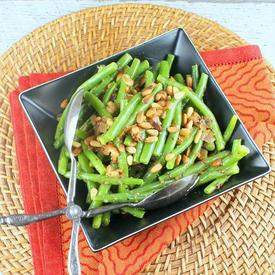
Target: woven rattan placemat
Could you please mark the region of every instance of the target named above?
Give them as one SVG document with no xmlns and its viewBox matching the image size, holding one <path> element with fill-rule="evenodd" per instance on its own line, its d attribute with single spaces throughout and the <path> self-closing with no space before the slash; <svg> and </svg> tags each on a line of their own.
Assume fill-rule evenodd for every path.
<svg viewBox="0 0 275 275">
<path fill-rule="evenodd" d="M 245 44 L 244 40 L 214 22 L 183 11 L 160 6 L 150 5 L 125 4 L 88 9 L 68 15 L 39 28 L 16 43 L 0 58 L 0 181 L 0 214 L 23 213 L 22 201 L 18 183 L 18 173 L 16 162 L 13 139 L 13 132 L 9 112 L 8 93 L 16 88 L 18 76 L 36 72 L 56 72 L 74 70 L 114 53 L 127 48 L 168 30 L 181 26 L 188 32 L 199 50 L 206 50 L 237 46 Z M 258 181 L 224 195 L 215 201 L 208 211 L 189 227 L 187 232 L 172 243 L 144 272 L 151 273 L 181 274 L 186 272 L 192 274 L 206 273 L 247 274 L 270 274 L 274 269 L 274 231 L 272 227 L 272 221 L 274 209 L 274 180 L 275 174 L 273 169 L 272 173 Z M 1 227 L 0 232 L 0 271 L 12 274 L 20 273 L 27 274 L 33 271 L 30 247 L 27 234 L 25 228 Z M 274 140 L 264 145 L 263 152 L 274 168 L 275 162 Z M 274 86 L 275 72 L 269 68 L 271 78 Z"/>
</svg>

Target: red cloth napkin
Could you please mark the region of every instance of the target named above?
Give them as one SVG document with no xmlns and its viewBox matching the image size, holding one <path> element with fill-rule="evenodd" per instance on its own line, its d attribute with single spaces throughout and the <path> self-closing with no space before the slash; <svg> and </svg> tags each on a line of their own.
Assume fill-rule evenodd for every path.
<svg viewBox="0 0 275 275">
<path fill-rule="evenodd" d="M 266 66 L 262 59 L 258 46 L 245 46 L 239 48 L 220 50 L 202 53 L 202 56 L 250 132 L 259 146 L 271 139 L 275 132 L 274 115 L 275 104 Z M 19 171 L 19 180 L 26 213 L 36 213 L 53 210 L 65 206 L 64 194 L 34 133 L 18 101 L 18 96 L 21 91 L 62 75 L 62 73 L 54 74 L 33 74 L 19 78 L 19 88 L 10 94 L 11 112 Z M 98 253 L 92 253 L 81 231 L 79 243 L 80 255 L 83 274 L 135 274 L 143 270 L 147 264 L 153 261 L 162 250 L 181 234 L 186 231 L 187 227 L 204 212 L 212 202 L 208 202 L 189 211 L 179 215 L 134 236 Z M 71 223 L 63 216 L 46 221 L 28 226 L 28 230 L 32 251 L 35 273 L 40 275 L 47 274 L 66 274 L 66 261 L 70 237 Z"/>
</svg>

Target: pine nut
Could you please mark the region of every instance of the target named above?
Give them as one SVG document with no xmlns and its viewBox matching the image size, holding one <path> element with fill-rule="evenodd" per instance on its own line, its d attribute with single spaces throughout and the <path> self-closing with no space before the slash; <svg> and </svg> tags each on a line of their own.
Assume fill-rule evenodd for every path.
<svg viewBox="0 0 275 275">
<path fill-rule="evenodd" d="M 188 106 L 187 111 L 186 113 L 188 118 L 190 118 L 193 113 L 194 109 L 193 107 L 189 107 Z"/>
<path fill-rule="evenodd" d="M 152 167 L 150 171 L 151 173 L 155 173 L 159 172 L 162 168 L 162 165 L 159 163 L 156 164 Z"/>
<path fill-rule="evenodd" d="M 151 101 L 153 101 L 154 97 L 152 95 L 148 95 L 144 97 L 142 101 L 145 105 L 146 104 L 150 102 Z"/>
<path fill-rule="evenodd" d="M 187 123 L 186 128 L 191 130 L 193 126 L 193 121 L 191 120 Z"/>
<path fill-rule="evenodd" d="M 119 151 L 121 152 L 125 152 L 125 145 L 124 144 L 120 144 L 118 148 Z"/>
<path fill-rule="evenodd" d="M 186 75 L 186 83 L 188 87 L 192 88 L 192 83 L 193 85 L 192 81 L 193 83 L 191 75 Z"/>
<path fill-rule="evenodd" d="M 190 133 L 190 129 L 186 128 L 182 128 L 179 133 L 181 136 L 185 137 L 189 135 Z"/>
<path fill-rule="evenodd" d="M 143 112 L 139 112 L 137 115 L 137 116 L 136 120 L 138 124 L 142 123 L 143 121 L 144 123 L 145 117 Z"/>
<path fill-rule="evenodd" d="M 165 160 L 168 161 L 169 161 L 175 158 L 176 155 L 173 153 L 169 153 L 165 156 Z"/>
<path fill-rule="evenodd" d="M 78 141 L 73 141 L 72 145 L 73 145 L 74 148 L 80 148 L 81 147 L 81 143 L 77 142 Z"/>
<path fill-rule="evenodd" d="M 90 142 L 90 146 L 93 147 L 99 147 L 97 148 L 102 147 L 101 143 L 95 140 L 91 140 Z"/>
<path fill-rule="evenodd" d="M 180 164 L 182 156 L 181 158 L 181 155 L 179 155 L 176 157 L 175 164 L 177 166 Z"/>
<path fill-rule="evenodd" d="M 136 148 L 131 146 L 127 147 L 126 146 L 126 151 L 130 154 L 135 154 L 136 152 Z"/>
<path fill-rule="evenodd" d="M 186 156 L 188 157 L 190 155 L 191 149 L 189 146 L 186 152 Z"/>
<path fill-rule="evenodd" d="M 156 110 L 154 108 L 151 108 L 146 112 L 146 116 L 150 118 L 151 117 L 152 117 L 156 114 Z"/>
<path fill-rule="evenodd" d="M 188 118 L 186 113 L 183 113 L 182 120 L 182 124 L 185 125 L 187 124 Z"/>
<path fill-rule="evenodd" d="M 170 86 L 167 86 L 166 90 L 169 95 L 173 95 L 173 87 L 169 85 Z"/>
<path fill-rule="evenodd" d="M 179 130 L 177 126 L 169 126 L 171 127 L 167 127 L 169 128 L 167 129 L 169 133 L 174 133 L 178 131 Z"/>
<path fill-rule="evenodd" d="M 130 167 L 133 163 L 133 156 L 132 155 L 128 155 L 127 158 L 127 162 Z"/>
<path fill-rule="evenodd" d="M 158 136 L 159 133 L 158 130 L 154 129 L 150 129 L 146 130 L 147 133 L 152 136 Z"/>
<path fill-rule="evenodd" d="M 152 143 L 157 141 L 158 139 L 158 137 L 156 136 L 150 136 L 146 138 L 145 137 L 145 142 L 148 143 Z"/>
<path fill-rule="evenodd" d="M 143 93 L 141 93 L 143 97 L 150 95 L 151 95 L 152 91 L 152 88 L 146 88 L 146 89 L 141 92 Z"/>
<path fill-rule="evenodd" d="M 151 129 L 152 127 L 152 125 L 148 122 L 143 122 L 139 124 L 140 127 L 144 129 Z"/>
<path fill-rule="evenodd" d="M 188 155 L 187 157 L 184 153 L 182 156 L 182 160 L 184 164 L 188 163 L 189 160 Z"/>
<path fill-rule="evenodd" d="M 134 82 L 130 77 L 128 74 L 123 74 L 122 79 L 125 83 L 127 86 L 133 86 Z"/>
<path fill-rule="evenodd" d="M 222 165 L 222 160 L 220 159 L 218 159 L 214 161 L 210 164 L 212 165 L 210 166 L 217 167 Z"/>
<path fill-rule="evenodd" d="M 201 138 L 202 136 L 202 131 L 203 130 L 199 129 L 194 139 L 194 143 L 197 144 Z"/>
<path fill-rule="evenodd" d="M 69 102 L 68 99 L 64 99 L 60 104 L 60 107 L 63 109 L 65 109 Z"/>
</svg>

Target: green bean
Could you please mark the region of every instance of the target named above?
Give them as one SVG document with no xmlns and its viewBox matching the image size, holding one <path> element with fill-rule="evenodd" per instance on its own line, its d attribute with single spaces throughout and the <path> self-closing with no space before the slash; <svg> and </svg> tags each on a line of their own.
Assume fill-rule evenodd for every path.
<svg viewBox="0 0 275 275">
<path fill-rule="evenodd" d="M 233 115 L 230 120 L 228 125 L 224 133 L 223 138 L 226 144 L 228 142 L 232 135 L 235 128 L 236 124 L 238 120 L 238 117 L 235 115 Z"/>
<path fill-rule="evenodd" d="M 111 187 L 111 185 L 107 184 L 103 184 L 99 186 L 98 192 L 93 201 L 90 207 L 91 208 L 96 208 L 101 206 L 102 205 L 102 201 L 98 200 L 95 199 L 100 196 L 106 196 L 108 193 Z M 103 215 L 101 214 L 99 215 L 98 215 L 93 218 L 93 222 L 92 227 L 96 229 L 97 229 L 101 226 Z"/>
<path fill-rule="evenodd" d="M 210 127 L 214 134 L 216 139 L 216 146 L 218 151 L 220 151 L 224 149 L 225 145 L 225 143 L 218 124 L 214 115 L 211 111 L 197 95 L 189 90 L 187 87 L 173 80 L 168 79 L 164 78 L 160 75 L 158 77 L 158 81 L 166 84 L 169 85 L 177 87 L 183 92 L 184 92 L 187 97 L 191 102 L 198 110 L 198 111 L 211 120 L 211 124 Z"/>
<path fill-rule="evenodd" d="M 83 83 L 79 88 L 88 91 L 95 87 L 99 82 L 109 75 L 113 74 L 114 73 L 118 70 L 118 65 L 114 62 L 111 63 L 103 68 L 95 74 L 90 78 Z"/>
<path fill-rule="evenodd" d="M 149 60 L 144 60 L 144 61 L 140 63 L 137 69 L 133 78 L 134 79 L 135 79 L 141 75 L 147 70 L 149 69 L 150 65 L 148 61 Z"/>
<path fill-rule="evenodd" d="M 179 173 L 178 177 L 182 177 L 187 176 L 198 173 L 200 173 L 206 169 L 206 168 L 209 169 L 209 166 L 215 161 L 220 159 L 222 160 L 227 157 L 231 153 L 228 151 L 222 151 L 209 157 L 192 165 L 187 169 L 186 170 L 182 169 L 181 173 Z"/>
<path fill-rule="evenodd" d="M 127 118 L 127 122 L 128 121 L 125 127 L 127 127 L 131 125 L 135 122 L 137 114 L 140 112 L 145 112 L 150 106 L 153 103 L 154 99 L 153 97 L 152 99 L 147 102 L 148 103 L 143 103 L 142 101 L 138 104 L 132 113 L 130 117 Z M 155 97 L 156 94 L 162 90 L 162 84 L 158 84 L 153 90 L 152 92 L 152 96 Z"/>
<path fill-rule="evenodd" d="M 143 140 L 145 139 L 145 131 L 141 131 L 140 135 L 142 139 L 139 141 L 138 142 L 136 147 L 136 151 L 134 155 L 133 161 L 136 163 L 137 163 L 141 162 L 139 160 L 143 149 L 144 143 L 143 141 L 142 141 Z"/>
<path fill-rule="evenodd" d="M 132 194 L 128 192 L 129 193 L 117 193 L 113 194 L 99 195 L 95 197 L 95 201 L 97 202 L 97 201 L 105 203 L 114 203 L 133 202 L 138 202 L 147 197 L 151 193 L 140 194 Z M 154 192 L 150 192 L 152 193 Z"/>
<path fill-rule="evenodd" d="M 111 212 L 107 212 L 103 214 L 102 220 L 103 226 L 108 226 L 110 222 Z"/>
<path fill-rule="evenodd" d="M 122 70 L 133 58 L 132 57 L 129 53 L 125 53 L 117 62 L 118 68 L 118 70 Z"/>
<path fill-rule="evenodd" d="M 115 101 L 120 107 L 120 110 L 123 110 L 123 104 L 125 107 L 124 100 L 125 96 L 127 87 L 128 86 L 125 81 L 124 81 L 121 79 L 118 92 Z"/>
<path fill-rule="evenodd" d="M 129 78 L 134 79 L 134 77 L 137 71 L 140 64 L 140 60 L 138 58 L 134 58 L 130 67 L 129 70 L 126 71 L 126 73 L 131 77 Z"/>
<path fill-rule="evenodd" d="M 164 60 L 160 62 L 159 73 L 162 76 L 166 78 L 170 77 L 169 76 L 170 71 L 170 67 L 169 63 L 165 60 Z"/>
<path fill-rule="evenodd" d="M 139 208 L 123 207 L 125 208 L 122 208 L 123 211 L 130 214 L 135 217 L 137 218 L 141 218 L 140 219 L 144 217 L 145 211 L 143 209 Z"/>
<path fill-rule="evenodd" d="M 126 152 L 122 152 L 119 154 L 118 161 L 118 165 L 119 169 L 123 172 L 123 176 L 126 177 L 128 177 L 129 174 L 128 169 L 127 156 Z"/>
<path fill-rule="evenodd" d="M 184 85 L 185 83 L 185 81 L 182 75 L 183 74 L 177 73 L 178 74 L 174 75 L 174 79 L 178 82 Z"/>
<path fill-rule="evenodd" d="M 64 147 L 62 147 L 58 161 L 58 173 L 62 175 L 65 175 L 68 170 L 68 163 L 69 159 L 66 155 L 66 148 Z"/>
<path fill-rule="evenodd" d="M 54 143 L 55 148 L 59 148 L 64 142 L 64 135 L 62 139 L 62 137 L 64 128 L 65 120 L 67 115 L 68 109 L 68 105 L 67 105 L 60 117 L 57 125 L 54 140 L 55 138 L 55 145 Z"/>
<path fill-rule="evenodd" d="M 216 179 L 212 182 L 206 187 L 205 186 L 204 193 L 208 194 L 208 195 L 212 193 L 216 190 L 220 188 L 230 177 L 231 176 L 224 176 Z"/>
<path fill-rule="evenodd" d="M 55 149 L 59 149 L 64 143 L 64 134 L 62 134 L 55 139 L 54 144 L 53 144 Z"/>
<path fill-rule="evenodd" d="M 153 142 L 151 143 L 144 143 L 144 144 L 140 157 L 140 162 L 144 164 L 148 164 L 151 158 L 151 156 L 152 156 L 157 142 Z"/>
<path fill-rule="evenodd" d="M 112 95 L 116 89 L 117 87 L 117 83 L 115 82 L 113 82 L 105 93 L 103 97 L 103 102 L 106 106 L 108 102 L 109 102 Z"/>
<path fill-rule="evenodd" d="M 165 182 L 154 181 L 156 182 L 147 183 L 130 191 L 128 191 L 132 194 L 146 194 L 151 192 L 155 192 L 156 190 L 165 188 L 166 187 L 170 184 L 172 183 L 170 182 L 172 181 L 163 183 Z"/>
<path fill-rule="evenodd" d="M 177 104 L 178 106 L 179 101 L 178 99 L 172 98 L 170 102 L 169 108 L 166 113 L 166 115 L 162 123 L 162 130 L 159 135 L 158 138 L 158 140 L 155 147 L 153 155 L 154 154 L 155 156 L 159 156 L 162 154 L 166 139 L 167 135 L 167 130 L 170 126 L 174 117 L 174 116 Z"/>
<path fill-rule="evenodd" d="M 163 153 L 163 155 L 165 155 L 169 153 L 174 149 L 179 135 L 179 131 L 177 131 L 173 133 L 170 133 L 168 137 L 164 146 Z M 180 129 L 182 121 L 182 103 L 181 101 L 177 104 L 172 124 L 179 129 Z"/>
<path fill-rule="evenodd" d="M 203 146 L 206 150 L 210 151 L 214 151 L 215 149 L 215 143 L 213 142 L 205 142 Z"/>
<path fill-rule="evenodd" d="M 106 169 L 104 165 L 100 159 L 93 151 L 89 150 L 87 145 L 83 142 L 82 143 L 82 148 L 85 155 L 89 160 L 94 168 L 100 173 L 98 174 L 104 175 L 106 173 Z M 88 178 L 87 180 L 89 180 Z"/>
<path fill-rule="evenodd" d="M 201 175 L 197 184 L 197 186 L 199 186 L 216 179 L 224 176 L 238 174 L 239 172 L 239 168 L 237 164 L 235 164 L 231 166 L 226 166 L 216 167 L 216 169 L 211 171 L 207 171 L 205 172 Z"/>
<path fill-rule="evenodd" d="M 173 170 L 166 173 L 161 177 L 161 180 L 167 180 L 174 177 L 177 177 L 177 174 L 181 173 L 181 171 L 184 171 L 194 163 L 201 149 L 203 143 L 204 142 L 200 140 L 197 144 L 194 145 L 190 153 L 188 160 L 188 162 L 180 166 L 179 166 Z M 171 170 L 173 167 L 172 168 L 169 167 Z M 169 163 L 168 161 L 167 165 Z M 178 168 L 180 169 L 177 169 Z"/>
<path fill-rule="evenodd" d="M 198 65 L 196 64 L 192 66 L 192 85 L 194 92 L 196 89 L 198 84 L 199 78 L 199 72 Z"/>
<path fill-rule="evenodd" d="M 137 185 L 141 185 L 144 183 L 143 179 L 136 178 L 130 177 L 110 177 L 102 175 L 89 173 L 81 173 L 80 176 L 81 179 L 88 180 L 102 184 L 106 184 L 115 185 L 123 184 L 131 186 Z"/>
<path fill-rule="evenodd" d="M 147 70 L 146 69 L 145 76 L 145 87 L 149 87 L 154 81 L 154 75 L 151 71 Z"/>
<path fill-rule="evenodd" d="M 110 83 L 113 81 L 116 75 L 116 73 L 113 74 L 108 76 L 103 79 L 95 88 L 91 90 L 91 93 L 96 94 L 94 95 L 99 96 L 104 90 L 108 85 Z"/>
<path fill-rule="evenodd" d="M 112 115 L 106 110 L 105 106 L 101 100 L 96 96 L 93 94 L 89 92 L 85 92 L 84 97 L 85 101 L 94 108 L 99 115 L 103 117 L 113 118 L 112 117 Z"/>
<path fill-rule="evenodd" d="M 131 99 L 125 108 L 115 119 L 113 123 L 106 133 L 105 133 L 98 138 L 101 143 L 104 144 L 115 139 L 121 132 L 126 125 L 127 125 L 130 115 L 133 113 L 141 99 L 141 94 L 139 93 L 134 96 Z"/>
<path fill-rule="evenodd" d="M 171 71 L 171 69 L 175 56 L 172 54 L 168 54 L 166 60 L 168 63 Z"/>
<path fill-rule="evenodd" d="M 201 99 L 203 98 L 207 85 L 208 79 L 208 75 L 204 73 L 202 73 L 199 81 L 197 85 L 195 90 L 194 90 L 198 97 Z"/>
<path fill-rule="evenodd" d="M 92 169 L 89 163 L 89 160 L 84 153 L 85 152 L 81 152 L 78 156 L 78 162 L 80 166 L 82 171 L 89 173 L 93 172 L 92 171 Z"/>
</svg>

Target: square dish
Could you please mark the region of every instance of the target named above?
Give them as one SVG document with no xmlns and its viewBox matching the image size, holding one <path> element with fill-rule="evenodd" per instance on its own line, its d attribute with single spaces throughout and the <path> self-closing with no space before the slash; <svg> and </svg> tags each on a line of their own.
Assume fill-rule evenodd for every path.
<svg viewBox="0 0 275 275">
<path fill-rule="evenodd" d="M 78 86 L 96 72 L 97 66 L 103 64 L 105 65 L 118 60 L 125 52 L 129 52 L 133 56 L 142 59 L 146 59 L 153 65 L 165 58 L 168 53 L 174 54 L 176 58 L 172 71 L 186 74 L 188 69 L 194 64 L 199 64 L 201 71 L 209 74 L 209 81 L 205 97 L 205 101 L 216 117 L 223 132 L 231 117 L 235 112 L 208 69 L 186 33 L 181 29 L 176 29 L 152 39 L 134 47 L 62 77 L 25 91 L 20 96 L 21 103 L 41 143 L 52 166 L 65 192 L 67 188 L 67 179 L 61 176 L 57 172 L 57 165 L 59 153 L 53 146 L 54 135 L 57 122 L 56 118 L 60 111 L 60 102 L 65 98 L 69 97 Z M 242 138 L 244 145 L 250 149 L 250 154 L 240 161 L 240 173 L 234 176 L 220 189 L 209 195 L 203 194 L 203 187 L 195 190 L 186 197 L 164 209 L 160 209 L 148 212 L 142 220 L 138 220 L 132 217 L 117 215 L 113 217 L 110 226 L 96 230 L 92 229 L 91 222 L 87 219 L 82 221 L 82 226 L 84 233 L 91 248 L 95 251 L 100 250 L 169 218 L 209 200 L 255 179 L 264 175 L 271 170 L 263 156 L 253 141 L 242 123 L 238 122 L 236 129 L 231 139 Z M 83 209 L 87 209 L 86 200 L 87 191 L 85 185 L 81 183 L 77 185 L 76 196 L 76 203 L 80 205 Z"/>
</svg>

